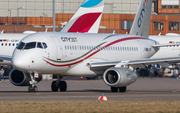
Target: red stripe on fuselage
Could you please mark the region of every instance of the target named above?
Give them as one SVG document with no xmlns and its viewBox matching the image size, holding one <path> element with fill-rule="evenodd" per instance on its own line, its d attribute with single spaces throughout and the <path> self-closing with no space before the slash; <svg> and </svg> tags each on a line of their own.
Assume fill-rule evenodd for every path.
<svg viewBox="0 0 180 113">
<path fill-rule="evenodd" d="M 88 32 L 93 25 L 101 14 L 102 13 L 87 13 L 89 14 L 85 14 L 80 17 L 76 20 L 72 26 L 68 31 L 69 32 L 76 32 L 83 33 Z"/>
<path fill-rule="evenodd" d="M 99 52 L 101 49 L 98 50 L 94 52 L 88 56 L 76 62 L 67 64 L 59 65 L 51 63 L 48 61 L 44 59 L 43 60 L 49 64 L 53 66 L 60 67 L 69 66 L 77 64 L 89 58 Z M 147 38 L 135 37 L 129 37 L 131 38 L 127 38 L 119 39 L 108 44 L 104 46 L 105 48 L 120 42 L 129 40 L 142 39 L 149 40 Z"/>
</svg>

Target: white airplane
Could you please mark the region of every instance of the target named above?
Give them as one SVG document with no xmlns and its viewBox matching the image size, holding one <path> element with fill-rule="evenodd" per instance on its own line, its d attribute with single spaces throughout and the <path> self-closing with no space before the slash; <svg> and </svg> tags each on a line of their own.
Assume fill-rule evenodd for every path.
<svg viewBox="0 0 180 113">
<path fill-rule="evenodd" d="M 53 81 L 51 87 L 52 91 L 58 91 L 59 88 L 61 92 L 62 91 L 66 91 L 67 85 L 65 81 L 61 81 L 62 77 L 67 75 L 74 76 L 94 76 L 103 75 L 103 79 L 105 83 L 111 87 L 111 91 L 114 92 L 120 91 L 121 92 L 125 92 L 127 86 L 135 82 L 137 78 L 136 73 L 132 71 L 138 67 L 144 67 L 144 65 L 160 62 L 175 62 L 180 61 L 180 59 L 176 57 L 171 58 L 157 59 L 148 59 L 152 56 L 159 50 L 159 47 L 169 46 L 168 44 L 164 45 L 161 45 L 156 41 L 148 39 L 149 33 L 149 29 L 150 19 L 152 0 L 142 0 L 140 4 L 129 35 L 100 34 L 74 33 L 37 33 L 26 37 L 22 39 L 20 43 L 14 51 L 12 58 L 12 64 L 15 69 L 11 72 L 10 76 L 11 82 L 16 79 L 19 84 L 26 83 L 29 85 L 29 91 L 37 91 L 37 87 L 36 85 L 39 74 L 45 74 L 49 73 L 57 75 L 57 81 Z M 23 75 L 20 78 L 19 75 Z"/>
<path fill-rule="evenodd" d="M 163 36 L 151 35 L 149 38 L 157 41 L 161 44 L 169 43 L 170 44 L 174 44 L 171 46 L 169 46 L 161 48 L 160 49 L 157 53 L 152 56 L 151 58 L 160 58 L 164 57 L 162 58 L 169 57 L 175 57 L 180 56 L 180 46 L 177 44 L 180 44 L 180 36 L 179 34 L 175 34 L 169 33 L 171 34 L 167 34 Z M 175 45 L 176 44 L 178 45 Z"/>
<path fill-rule="evenodd" d="M 90 33 L 98 33 L 98 30 L 102 13 L 104 6 L 104 0 L 85 0 L 83 3 L 73 16 L 60 32 L 73 32 Z M 27 31 L 23 33 L 1 33 L 0 36 L 0 55 L 1 53 L 0 60 L 0 65 L 11 65 L 11 61 L 7 60 L 5 60 L 11 58 L 13 51 L 20 41 L 22 39 L 26 36 L 37 32 L 31 32 Z M 7 57 L 8 56 L 10 57 Z"/>
</svg>

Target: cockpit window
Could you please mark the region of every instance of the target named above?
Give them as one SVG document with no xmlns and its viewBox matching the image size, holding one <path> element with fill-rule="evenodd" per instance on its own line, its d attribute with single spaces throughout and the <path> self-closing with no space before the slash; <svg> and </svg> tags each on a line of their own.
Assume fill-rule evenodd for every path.
<svg viewBox="0 0 180 113">
<path fill-rule="evenodd" d="M 43 49 L 43 47 L 41 43 L 42 42 L 38 42 L 37 44 L 37 48 L 39 48 Z"/>
<path fill-rule="evenodd" d="M 44 43 L 43 41 L 42 45 L 43 44 L 45 50 L 47 47 L 46 43 Z"/>
<path fill-rule="evenodd" d="M 18 46 L 15 48 L 19 49 L 23 49 L 25 45 L 25 43 L 24 42 L 20 42 Z"/>
<path fill-rule="evenodd" d="M 25 49 L 31 49 L 36 47 L 36 42 L 29 42 L 31 43 L 27 43 L 24 48 Z"/>
</svg>

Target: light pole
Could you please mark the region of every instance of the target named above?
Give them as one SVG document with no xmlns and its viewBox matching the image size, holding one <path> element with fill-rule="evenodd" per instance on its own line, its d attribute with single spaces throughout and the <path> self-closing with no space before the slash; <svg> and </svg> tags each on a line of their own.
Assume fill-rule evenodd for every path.
<svg viewBox="0 0 180 113">
<path fill-rule="evenodd" d="M 19 9 L 24 9 L 26 7 L 19 7 L 17 10 L 17 25 L 19 25 Z"/>
<path fill-rule="evenodd" d="M 53 32 L 55 32 L 55 0 L 53 0 Z"/>
<path fill-rule="evenodd" d="M 6 13 L 8 10 L 10 13 L 10 26 L 12 22 L 11 21 L 11 10 L 9 9 L 5 9 Z"/>
</svg>

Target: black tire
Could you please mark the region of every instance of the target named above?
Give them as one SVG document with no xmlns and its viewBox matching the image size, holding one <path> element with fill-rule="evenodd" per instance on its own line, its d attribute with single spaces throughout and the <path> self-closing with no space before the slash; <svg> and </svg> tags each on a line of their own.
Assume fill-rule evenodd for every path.
<svg viewBox="0 0 180 113">
<path fill-rule="evenodd" d="M 116 87 L 111 87 L 111 91 L 113 92 L 117 92 L 118 90 L 118 88 Z"/>
<path fill-rule="evenodd" d="M 58 91 L 58 87 L 56 85 L 56 81 L 53 81 L 51 85 L 51 89 L 53 92 L 57 92 Z"/>
<path fill-rule="evenodd" d="M 61 81 L 59 85 L 60 90 L 61 92 L 65 92 L 67 89 L 67 85 L 65 81 Z"/>
<path fill-rule="evenodd" d="M 32 85 L 31 84 L 28 88 L 28 91 L 31 92 L 33 91 Z"/>
<path fill-rule="evenodd" d="M 126 92 L 126 86 L 124 87 L 119 87 L 119 91 L 122 92 Z"/>
<path fill-rule="evenodd" d="M 38 90 L 37 86 L 34 86 L 33 88 L 33 92 L 37 92 Z"/>
</svg>

